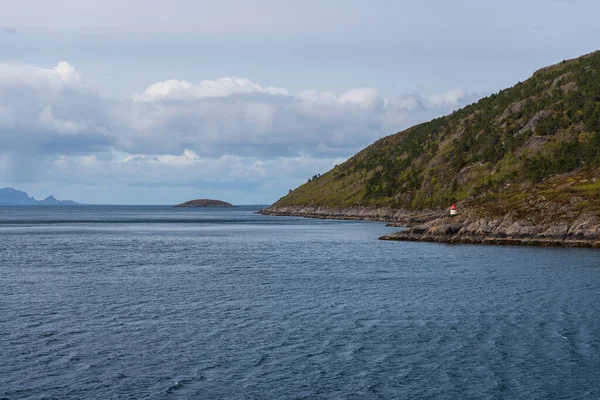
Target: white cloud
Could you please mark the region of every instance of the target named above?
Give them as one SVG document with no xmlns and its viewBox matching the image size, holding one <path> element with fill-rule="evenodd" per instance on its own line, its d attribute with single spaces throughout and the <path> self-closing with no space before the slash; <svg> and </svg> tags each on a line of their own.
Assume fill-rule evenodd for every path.
<svg viewBox="0 0 600 400">
<path fill-rule="evenodd" d="M 386 101 L 374 88 L 356 88 L 337 95 L 328 92 L 306 91 L 296 95 L 281 87 L 263 86 L 243 78 L 225 78 L 193 84 L 185 81 L 172 80 L 155 83 L 128 101 L 117 101 L 102 97 L 93 84 L 85 80 L 81 74 L 67 62 L 60 62 L 56 67 L 49 69 L 14 63 L 0 63 L 0 125 L 3 129 L 0 141 L 3 152 L 22 151 L 24 145 L 41 154 L 92 153 L 110 148 L 133 154 L 157 154 L 176 156 L 188 150 L 200 155 L 281 156 L 289 157 L 301 153 L 324 156 L 348 155 L 384 135 L 456 108 L 466 96 L 462 89 L 429 96 L 417 95 L 402 96 Z"/>
<path fill-rule="evenodd" d="M 64 61 L 60 61 L 54 69 L 54 72 L 61 78 L 63 82 L 68 83 L 66 84 L 80 83 L 82 80 L 81 74 L 80 74 L 68 63 Z"/>
<path fill-rule="evenodd" d="M 200 163 L 201 159 L 195 152 L 185 149 L 182 155 L 128 155 L 118 162 L 123 163 L 148 164 L 158 164 L 175 166 L 188 165 L 195 165 Z"/>
<path fill-rule="evenodd" d="M 174 186 L 231 183 L 242 185 L 279 181 L 286 186 L 293 187 L 315 173 L 324 172 L 378 138 L 455 109 L 469 98 L 461 89 L 434 95 L 412 94 L 386 99 L 374 88 L 355 88 L 339 94 L 312 90 L 294 94 L 284 88 L 260 85 L 243 78 L 222 78 L 197 84 L 175 80 L 159 82 L 149 86 L 143 93 L 121 101 L 103 97 L 97 88 L 67 62 L 60 62 L 55 68 L 45 68 L 13 63 L 0 63 L 0 155 L 4 166 L 0 181 L 50 179 L 54 176 L 82 185 L 86 182 L 118 182 L 129 185 Z"/>
<path fill-rule="evenodd" d="M 91 82 L 85 81 L 80 73 L 76 71 L 74 67 L 67 62 L 61 61 L 52 69 L 38 67 L 20 63 L 10 62 L 6 62 L 0 63 L 0 85 L 3 89 L 8 88 L 20 87 L 24 89 L 34 90 L 40 93 L 58 95 L 60 91 L 69 88 L 81 91 L 87 90 L 88 91 L 92 90 L 96 87 Z"/>
<path fill-rule="evenodd" d="M 53 131 L 59 134 L 69 134 L 73 135 L 83 131 L 86 127 L 81 124 L 72 120 L 58 118 L 53 114 L 52 106 L 48 105 L 43 108 L 39 116 L 39 122 L 44 126 L 49 127 Z"/>
<path fill-rule="evenodd" d="M 427 100 L 432 107 L 456 107 L 459 103 L 462 100 L 466 97 L 466 93 L 461 89 L 455 89 L 444 93 L 436 94 L 428 96 Z"/>
<path fill-rule="evenodd" d="M 109 188 L 124 187 L 131 189 L 142 187 L 157 187 L 174 189 L 197 188 L 218 188 L 227 189 L 254 188 L 268 182 L 275 182 L 280 186 L 284 187 L 283 192 L 263 194 L 263 201 L 274 201 L 277 196 L 298 185 L 305 182 L 307 178 L 317 173 L 326 171 L 345 160 L 345 158 L 317 158 L 306 156 L 265 158 L 243 157 L 225 154 L 215 158 L 200 157 L 188 151 L 178 156 L 144 155 L 126 155 L 123 159 L 98 157 L 94 155 L 86 156 L 60 156 L 48 158 L 38 166 L 39 172 L 38 181 L 47 185 L 79 187 L 92 186 Z M 0 170 L 0 182 L 10 181 L 6 170 Z M 11 162 L 0 157 L 0 165 Z M 163 193 L 159 195 L 168 197 L 168 193 Z M 98 200 L 86 200 L 94 202 Z"/>
<path fill-rule="evenodd" d="M 60 62 L 56 67 L 49 69 L 14 63 L 0 63 L 0 153 L 11 153 L 15 158 L 67 153 L 93 153 L 99 149 L 112 146 L 116 141 L 117 132 L 115 128 L 120 124 L 115 120 L 113 110 L 117 109 L 111 100 L 100 98 L 94 84 L 84 80 L 81 74 L 66 62 Z"/>
<path fill-rule="evenodd" d="M 176 80 L 169 80 L 155 83 L 151 85 L 141 94 L 134 97 L 135 101 L 178 100 L 184 100 L 210 98 L 225 97 L 235 94 L 248 94 L 289 95 L 288 91 L 284 88 L 274 87 L 263 87 L 247 79 L 234 77 L 227 77 L 214 80 L 207 80 L 195 85 L 189 82 Z"/>
<path fill-rule="evenodd" d="M 342 93 L 339 97 L 339 102 L 343 104 L 354 104 L 362 106 L 366 108 L 372 107 L 376 107 L 382 104 L 382 99 L 379 93 L 376 89 L 370 88 L 359 88 L 357 89 L 352 89 L 346 92 Z"/>
</svg>

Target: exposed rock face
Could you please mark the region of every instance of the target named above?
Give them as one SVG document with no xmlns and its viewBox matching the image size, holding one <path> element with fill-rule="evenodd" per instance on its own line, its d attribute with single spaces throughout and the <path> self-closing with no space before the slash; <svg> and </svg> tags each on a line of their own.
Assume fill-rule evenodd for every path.
<svg viewBox="0 0 600 400">
<path fill-rule="evenodd" d="M 528 131 L 535 132 L 535 130 L 540 121 L 551 116 L 552 116 L 552 111 L 546 110 L 541 110 L 532 117 L 523 128 L 521 128 L 514 136 L 518 136 Z"/>
<path fill-rule="evenodd" d="M 528 103 L 532 100 L 526 99 L 510 104 L 502 114 L 499 119 L 501 121 L 506 120 L 507 118 L 511 116 L 520 114 Z"/>
<path fill-rule="evenodd" d="M 382 240 L 417 241 L 460 243 L 506 244 L 517 245 L 589 247 L 600 247 L 600 220 L 594 215 L 584 214 L 571 223 L 564 222 L 535 224 L 532 220 L 524 219 L 513 220 L 510 215 L 495 219 L 485 217 L 477 219 L 471 219 L 464 215 L 453 218 L 449 217 L 443 218 L 412 227 L 402 232 L 382 237 Z"/>
<path fill-rule="evenodd" d="M 222 201 L 218 200 L 206 199 L 197 199 L 193 200 L 174 206 L 175 207 L 236 207 L 229 203 Z"/>
<path fill-rule="evenodd" d="M 600 237 L 600 233 L 599 229 L 600 222 L 595 215 L 583 214 L 568 228 L 567 233 L 568 236 L 578 239 L 584 239 L 591 240 L 596 239 Z"/>
</svg>

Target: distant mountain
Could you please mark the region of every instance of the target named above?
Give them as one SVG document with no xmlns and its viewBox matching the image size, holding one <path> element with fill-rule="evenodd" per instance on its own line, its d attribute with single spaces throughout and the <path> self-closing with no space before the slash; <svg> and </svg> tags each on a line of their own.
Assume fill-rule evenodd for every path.
<svg viewBox="0 0 600 400">
<path fill-rule="evenodd" d="M 58 200 L 56 199 L 51 195 L 39 202 L 38 203 L 42 205 L 75 205 L 80 204 L 70 200 Z"/>
<path fill-rule="evenodd" d="M 4 188 L 0 190 L 0 205 L 51 205 L 64 206 L 75 205 L 79 204 L 70 200 L 65 200 L 63 201 L 55 199 L 52 195 L 47 197 L 43 200 L 39 201 L 30 196 L 25 192 L 11 188 Z"/>
</svg>

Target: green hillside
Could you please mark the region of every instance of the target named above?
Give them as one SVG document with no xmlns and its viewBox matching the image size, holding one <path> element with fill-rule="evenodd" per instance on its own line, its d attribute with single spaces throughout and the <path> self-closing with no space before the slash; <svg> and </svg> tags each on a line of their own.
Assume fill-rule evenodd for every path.
<svg viewBox="0 0 600 400">
<path fill-rule="evenodd" d="M 537 198 L 568 203 L 573 196 L 577 197 L 578 209 L 586 211 L 600 210 L 600 120 L 600 51 L 539 70 L 527 80 L 448 115 L 381 139 L 325 174 L 310 180 L 278 201 L 274 206 L 385 207 L 401 209 L 441 209 L 455 202 L 473 205 L 487 204 L 499 213 L 522 208 Z"/>
</svg>

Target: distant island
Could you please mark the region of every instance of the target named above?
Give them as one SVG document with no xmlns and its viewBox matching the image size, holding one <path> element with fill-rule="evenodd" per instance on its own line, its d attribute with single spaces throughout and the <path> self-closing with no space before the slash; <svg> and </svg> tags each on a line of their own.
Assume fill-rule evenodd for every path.
<svg viewBox="0 0 600 400">
<path fill-rule="evenodd" d="M 173 207 L 236 207 L 229 203 L 222 201 L 218 200 L 206 199 L 197 199 L 195 200 L 191 200 L 181 204 L 176 205 Z"/>
<path fill-rule="evenodd" d="M 2 188 L 0 191 L 0 205 L 19 206 L 41 205 L 46 206 L 64 206 L 77 205 L 80 204 L 70 200 L 57 200 L 51 195 L 42 200 L 37 200 L 30 196 L 25 192 L 12 188 Z"/>
</svg>

